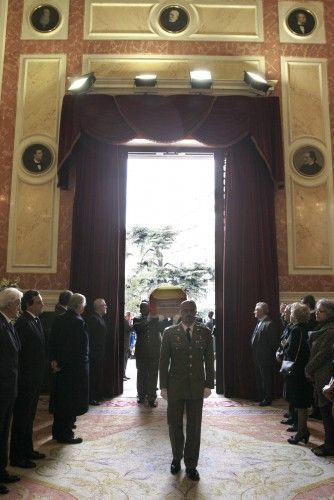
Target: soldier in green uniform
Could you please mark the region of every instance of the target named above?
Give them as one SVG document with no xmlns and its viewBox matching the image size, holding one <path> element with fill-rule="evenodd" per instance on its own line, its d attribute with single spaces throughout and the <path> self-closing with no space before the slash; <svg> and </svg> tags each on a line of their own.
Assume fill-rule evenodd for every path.
<svg viewBox="0 0 334 500">
<path fill-rule="evenodd" d="M 160 362 L 160 380 L 161 396 L 168 400 L 167 419 L 169 427 L 169 434 L 172 448 L 173 458 L 170 469 L 172 474 L 178 473 L 181 469 L 180 462 L 183 456 L 187 475 L 190 479 L 196 481 L 200 479 L 197 467 L 200 445 L 203 398 L 209 396 L 214 385 L 214 359 L 212 337 L 210 330 L 203 325 L 195 322 L 196 310 L 196 303 L 192 300 L 187 300 L 181 303 L 181 321 L 178 325 L 169 327 L 164 331 L 161 349 Z M 185 408 L 187 420 L 186 427 L 186 439 L 184 438 L 183 425 L 183 418 Z"/>
<path fill-rule="evenodd" d="M 146 397 L 150 407 L 156 407 L 156 395 L 159 367 L 159 362 L 161 342 L 161 335 L 166 326 L 169 324 L 168 320 L 160 320 L 159 317 L 150 317 L 149 313 L 150 307 L 148 302 L 143 301 L 140 305 L 140 311 L 141 315 L 133 319 L 133 329 L 135 330 L 137 338 L 136 340 L 135 353 L 137 372 L 137 387 L 138 403 L 144 403 Z"/>
</svg>

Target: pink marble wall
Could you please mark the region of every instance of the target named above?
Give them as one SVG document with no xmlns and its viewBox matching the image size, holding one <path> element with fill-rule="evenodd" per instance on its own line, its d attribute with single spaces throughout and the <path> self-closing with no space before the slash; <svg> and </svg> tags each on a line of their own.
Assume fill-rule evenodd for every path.
<svg viewBox="0 0 334 500">
<path fill-rule="evenodd" d="M 279 43 L 277 0 L 263 0 L 265 39 L 264 43 L 153 41 L 83 41 L 83 24 L 84 0 L 70 0 L 69 38 L 65 41 L 37 41 L 21 40 L 17 20 L 22 19 L 23 9 L 23 0 L 10 0 L 8 10 L 7 36 L 5 50 L 3 92 L 0 113 L 1 132 L 0 137 L 1 178 L 0 193 L 0 277 L 5 275 L 7 246 L 9 203 L 16 106 L 16 97 L 20 54 L 61 53 L 67 54 L 67 75 L 79 75 L 81 71 L 82 54 L 124 54 L 231 55 L 263 55 L 266 59 L 266 74 L 269 79 L 280 79 L 280 56 L 321 57 L 328 59 L 328 72 L 330 92 L 330 109 L 332 137 L 334 136 L 334 49 L 334 0 L 324 0 L 327 45 L 297 44 L 283 44 Z M 62 192 L 61 197 L 58 258 L 58 272 L 54 274 L 26 274 L 21 276 L 21 286 L 45 289 L 60 289 L 68 286 L 70 262 L 71 224 L 73 192 Z M 284 190 L 277 193 L 277 226 L 280 284 L 282 291 L 300 291 L 304 290 L 325 291 L 333 289 L 334 279 L 330 276 L 289 276 L 288 271 L 285 197 Z M 277 93 L 281 92 L 278 85 Z"/>
</svg>

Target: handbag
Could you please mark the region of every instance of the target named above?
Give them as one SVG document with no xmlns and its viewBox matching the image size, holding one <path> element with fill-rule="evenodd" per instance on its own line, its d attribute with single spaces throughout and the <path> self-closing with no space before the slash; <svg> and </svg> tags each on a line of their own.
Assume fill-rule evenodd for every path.
<svg viewBox="0 0 334 500">
<path fill-rule="evenodd" d="M 284 377 L 288 377 L 292 375 L 294 373 L 295 365 L 295 364 L 297 360 L 301 345 L 302 337 L 302 332 L 301 332 L 299 345 L 295 360 L 294 361 L 284 360 L 283 359 L 282 364 L 280 370 Z"/>
</svg>

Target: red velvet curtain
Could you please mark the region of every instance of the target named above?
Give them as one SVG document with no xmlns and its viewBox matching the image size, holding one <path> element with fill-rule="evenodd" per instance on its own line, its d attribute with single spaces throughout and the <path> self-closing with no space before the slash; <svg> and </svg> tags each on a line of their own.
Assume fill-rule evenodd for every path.
<svg viewBox="0 0 334 500">
<path fill-rule="evenodd" d="M 97 141 L 87 136 L 83 136 L 74 158 L 76 165 L 76 181 L 73 214 L 70 288 L 86 296 L 89 309 L 96 298 L 105 298 L 108 308 L 107 320 L 109 333 L 106 346 L 104 394 L 111 397 L 122 392 L 123 382 L 123 344 L 122 340 L 124 300 L 125 226 L 126 207 L 125 203 L 127 151 L 120 146 Z"/>
<path fill-rule="evenodd" d="M 218 312 L 220 322 L 223 326 L 223 336 L 219 354 L 223 362 L 217 365 L 217 391 L 228 397 L 255 398 L 257 394 L 252 359 L 250 341 L 255 322 L 253 313 L 256 302 L 267 302 L 273 318 L 279 318 L 279 286 L 278 281 L 275 219 L 275 187 L 265 163 L 249 137 L 226 149 L 226 167 L 225 202 L 224 206 L 226 230 L 223 242 L 224 247 L 217 256 L 216 268 L 220 269 L 223 276 L 223 299 Z M 276 395 L 281 395 L 279 384 L 275 384 Z"/>
<path fill-rule="evenodd" d="M 67 188 L 69 171 L 74 164 L 77 172 L 72 241 L 71 288 L 85 294 L 90 301 L 99 296 L 105 297 L 112 311 L 111 318 L 105 390 L 107 395 L 118 395 L 122 389 L 122 327 L 124 290 L 126 165 L 127 149 L 119 146 L 136 137 L 167 143 L 187 138 L 192 138 L 215 148 L 216 170 L 216 290 L 217 344 L 217 391 L 230 396 L 253 397 L 255 384 L 250 358 L 249 336 L 254 324 L 252 312 L 257 300 L 267 300 L 274 314 L 278 307 L 278 296 L 274 204 L 274 187 L 283 182 L 283 167 L 279 103 L 277 97 L 261 98 L 233 96 L 215 97 L 205 95 L 159 96 L 119 96 L 95 95 L 66 96 L 63 101 L 59 148 L 59 187 Z M 226 158 L 227 168 L 226 201 L 224 197 L 223 165 Z M 223 238 L 226 221 L 226 239 Z"/>
</svg>

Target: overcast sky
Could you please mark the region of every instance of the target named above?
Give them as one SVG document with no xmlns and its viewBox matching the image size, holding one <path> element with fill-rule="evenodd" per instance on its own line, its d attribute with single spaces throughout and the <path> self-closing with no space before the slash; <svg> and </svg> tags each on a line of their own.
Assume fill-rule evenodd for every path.
<svg viewBox="0 0 334 500">
<path fill-rule="evenodd" d="M 214 267 L 214 162 L 213 157 L 196 158 L 182 157 L 173 158 L 169 156 L 148 158 L 146 154 L 144 158 L 129 158 L 128 162 L 127 185 L 127 230 L 136 224 L 152 228 L 157 228 L 169 225 L 180 232 L 176 240 L 175 251 L 167 255 L 169 261 L 188 265 L 195 261 L 206 263 Z M 208 307 L 212 307 L 212 292 L 210 294 Z M 128 262 L 127 267 L 132 264 Z"/>
</svg>

